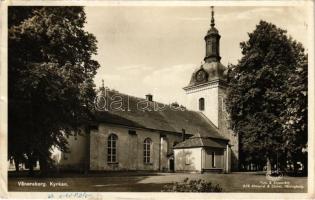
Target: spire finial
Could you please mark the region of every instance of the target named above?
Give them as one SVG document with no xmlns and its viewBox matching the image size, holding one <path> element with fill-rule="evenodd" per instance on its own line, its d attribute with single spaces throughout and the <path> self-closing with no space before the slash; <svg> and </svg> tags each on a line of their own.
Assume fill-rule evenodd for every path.
<svg viewBox="0 0 315 200">
<path fill-rule="evenodd" d="M 211 6 L 211 27 L 214 27 L 215 23 L 214 18 L 214 6 Z"/>
<path fill-rule="evenodd" d="M 104 79 L 102 79 L 102 88 L 104 88 Z"/>
</svg>

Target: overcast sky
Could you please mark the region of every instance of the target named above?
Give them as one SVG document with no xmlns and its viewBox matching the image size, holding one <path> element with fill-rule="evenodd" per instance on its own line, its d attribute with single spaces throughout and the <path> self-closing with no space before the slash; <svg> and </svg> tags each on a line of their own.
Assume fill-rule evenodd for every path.
<svg viewBox="0 0 315 200">
<path fill-rule="evenodd" d="M 205 48 L 204 37 L 210 26 L 210 7 L 139 7 L 115 6 L 113 7 L 86 7 L 87 21 L 86 30 L 95 35 L 98 41 L 98 55 L 94 57 L 101 65 L 95 78 L 95 82 L 98 88 L 104 78 L 105 86 L 133 96 L 143 97 L 148 93 L 153 94 L 154 100 L 165 103 L 178 102 L 185 105 L 185 95 L 182 88 L 188 84 L 193 70 L 199 66 L 205 55 Z M 248 40 L 248 32 L 252 32 L 261 19 L 273 23 L 279 27 L 286 29 L 291 36 L 306 47 L 307 41 L 307 11 L 302 7 L 215 7 L 215 22 L 221 36 L 220 47 L 221 61 L 225 66 L 229 63 L 236 64 L 241 55 L 240 42 Z"/>
</svg>

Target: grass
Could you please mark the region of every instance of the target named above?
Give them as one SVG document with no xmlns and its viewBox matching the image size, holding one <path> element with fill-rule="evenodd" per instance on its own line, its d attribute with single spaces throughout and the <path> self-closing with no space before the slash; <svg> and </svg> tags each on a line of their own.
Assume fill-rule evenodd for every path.
<svg viewBox="0 0 315 200">
<path fill-rule="evenodd" d="M 213 174 L 198 174 L 176 173 L 104 173 L 100 174 L 79 175 L 75 174 L 65 174 L 52 178 L 35 178 L 25 177 L 9 176 L 8 183 L 8 191 L 47 191 L 64 192 L 68 191 L 93 192 L 160 192 L 164 184 L 175 182 L 182 182 L 185 178 L 194 179 L 202 179 L 206 181 L 210 181 L 214 184 L 218 184 L 223 188 L 223 192 L 279 192 L 283 193 L 294 192 L 294 193 L 307 192 L 307 177 L 284 177 L 281 181 L 276 184 L 269 184 L 269 182 L 264 174 L 250 173 Z M 18 185 L 19 180 L 29 183 L 46 183 L 46 187 L 38 186 L 26 186 L 22 187 Z M 284 185 L 293 186 L 299 186 L 304 188 L 285 188 Z M 49 183 L 60 183 L 65 186 L 54 186 Z"/>
</svg>

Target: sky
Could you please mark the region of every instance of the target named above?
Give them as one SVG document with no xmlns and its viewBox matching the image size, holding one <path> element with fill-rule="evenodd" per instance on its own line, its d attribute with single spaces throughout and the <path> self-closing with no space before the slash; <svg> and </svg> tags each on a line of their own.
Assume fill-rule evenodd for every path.
<svg viewBox="0 0 315 200">
<path fill-rule="evenodd" d="M 185 94 L 182 88 L 188 85 L 193 71 L 200 66 L 205 54 L 205 46 L 204 37 L 210 26 L 211 11 L 209 7 L 202 6 L 198 7 L 176 6 L 160 7 L 154 6 L 106 6 L 102 7 L 86 7 L 87 22 L 85 28 L 97 38 L 98 53 L 94 58 L 100 63 L 100 67 L 95 78 L 95 84 L 100 87 L 103 79 L 105 86 L 126 94 L 144 98 L 146 94 L 151 93 L 154 101 L 162 102 L 167 104 L 175 101 L 185 106 Z M 248 40 L 248 33 L 253 31 L 261 19 L 272 23 L 279 27 L 287 30 L 289 35 L 301 43 L 307 48 L 307 24 L 308 18 L 305 7 L 248 7 L 240 6 L 236 7 L 220 6 L 214 8 L 215 12 L 215 25 L 221 35 L 220 46 L 221 63 L 226 66 L 229 62 L 236 65 L 241 56 L 240 42 Z"/>
</svg>

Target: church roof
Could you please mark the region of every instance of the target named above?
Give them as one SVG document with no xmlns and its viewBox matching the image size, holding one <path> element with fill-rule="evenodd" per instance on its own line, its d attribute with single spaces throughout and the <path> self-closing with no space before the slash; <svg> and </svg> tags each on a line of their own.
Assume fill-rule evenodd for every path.
<svg viewBox="0 0 315 200">
<path fill-rule="evenodd" d="M 108 111 L 97 111 L 95 114 L 95 120 L 98 122 L 102 122 L 126 126 L 138 128 L 142 128 L 160 131 L 178 133 L 182 133 L 184 128 L 186 134 L 196 135 L 197 133 L 205 137 L 207 137 L 228 140 L 220 134 L 218 128 L 200 112 L 188 110 L 181 106 L 177 105 L 176 110 L 168 105 L 152 101 L 147 101 L 146 99 L 130 96 L 114 91 L 107 91 L 106 94 L 107 107 Z M 113 109 L 114 106 L 116 108 L 121 105 L 121 110 Z M 113 98 L 116 102 L 121 99 L 120 103 L 113 103 Z M 147 111 L 142 109 L 147 105 Z M 159 110 L 156 108 L 164 108 L 163 110 Z M 112 105 L 111 110 L 108 105 Z"/>
<path fill-rule="evenodd" d="M 203 147 L 222 148 L 226 148 L 226 141 L 225 143 L 209 137 L 201 136 L 199 135 L 201 134 L 195 134 L 197 135 L 193 136 L 182 142 L 177 144 L 175 147 L 172 148 L 177 149 L 186 148 Z"/>
</svg>

